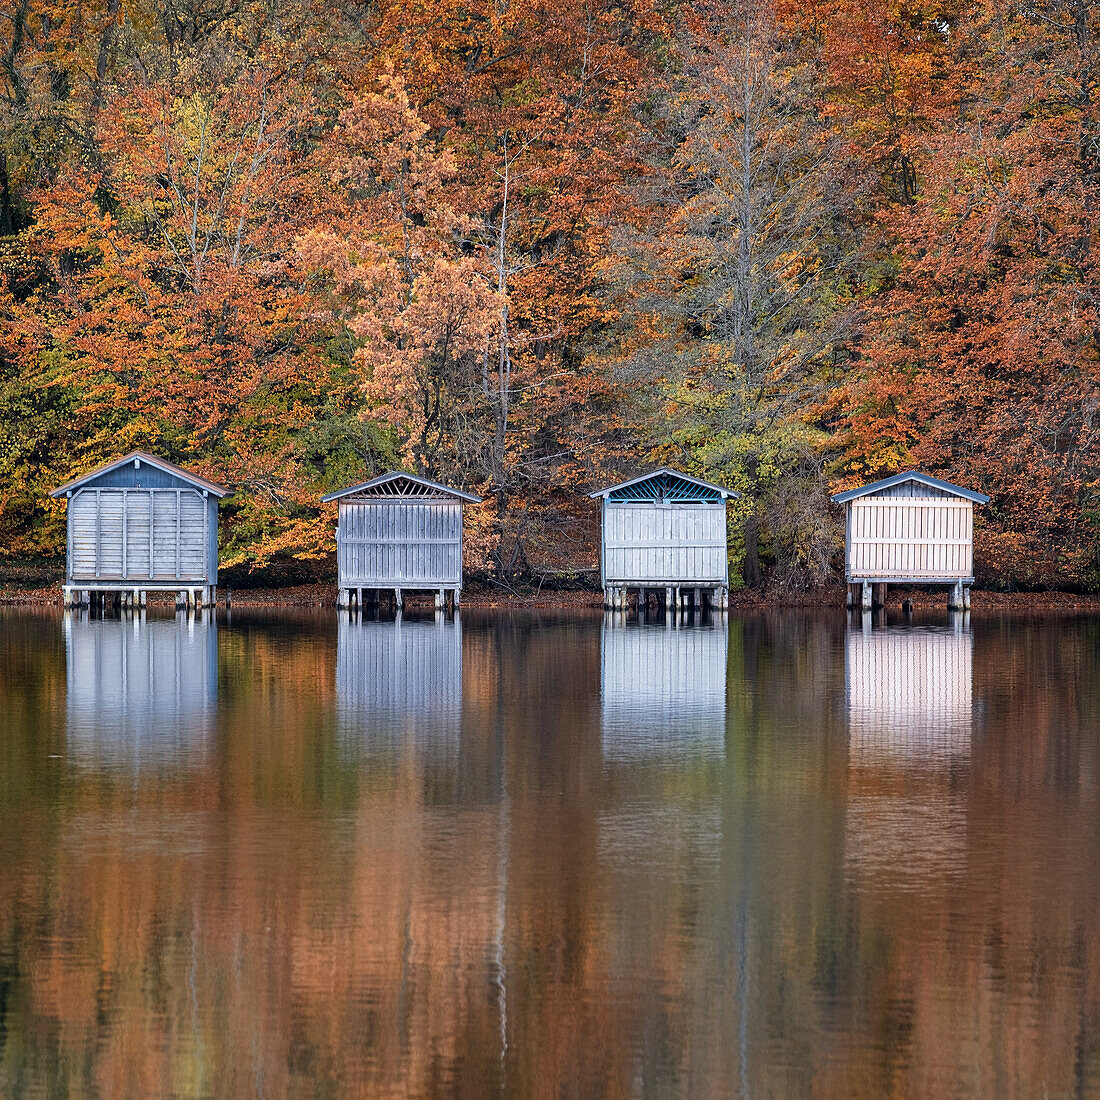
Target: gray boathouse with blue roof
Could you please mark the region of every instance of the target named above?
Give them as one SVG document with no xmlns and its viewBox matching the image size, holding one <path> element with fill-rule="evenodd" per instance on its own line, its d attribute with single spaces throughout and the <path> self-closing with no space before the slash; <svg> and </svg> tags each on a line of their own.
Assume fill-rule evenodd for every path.
<svg viewBox="0 0 1100 1100">
<path fill-rule="evenodd" d="M 884 603 L 888 584 L 929 584 L 950 586 L 949 607 L 959 610 L 969 608 L 973 573 L 973 505 L 987 503 L 990 497 L 917 471 L 906 471 L 859 488 L 835 494 L 831 500 L 845 507 L 845 574 L 849 588 L 848 603 L 868 609 Z"/>
<path fill-rule="evenodd" d="M 463 505 L 481 502 L 481 497 L 402 471 L 391 471 L 372 479 L 323 496 L 322 502 L 338 502 L 337 544 L 339 607 L 361 607 L 376 601 L 383 591 L 392 592 L 396 608 L 402 608 L 405 592 L 434 591 L 436 608 L 459 604 L 463 574 Z"/>
<path fill-rule="evenodd" d="M 668 611 L 683 609 L 689 599 L 698 610 L 706 598 L 714 609 L 728 606 L 727 501 L 738 493 L 666 467 L 592 493 L 589 498 L 602 500 L 601 579 L 606 607 L 613 610 L 625 609 L 630 591 L 637 591 L 640 607 L 654 590 Z"/>
<path fill-rule="evenodd" d="M 144 451 L 134 451 L 58 487 L 49 495 L 67 501 L 67 549 L 64 600 L 66 606 L 102 605 L 109 599 L 116 599 L 121 607 L 144 607 L 148 591 L 176 591 L 177 605 L 199 607 L 214 601 L 218 564 L 218 502 L 229 490 L 209 480 Z"/>
</svg>

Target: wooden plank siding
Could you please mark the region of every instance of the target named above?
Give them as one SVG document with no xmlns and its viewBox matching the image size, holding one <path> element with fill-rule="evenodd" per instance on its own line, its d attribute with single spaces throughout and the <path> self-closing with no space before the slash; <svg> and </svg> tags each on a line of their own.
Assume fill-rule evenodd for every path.
<svg viewBox="0 0 1100 1100">
<path fill-rule="evenodd" d="M 462 503 L 453 499 L 348 497 L 339 501 L 339 525 L 337 534 L 339 587 L 344 588 L 451 588 L 460 586 L 462 578 Z"/>
<path fill-rule="evenodd" d="M 973 570 L 973 502 L 944 495 L 898 496 L 875 495 L 855 499 L 847 504 L 846 573 L 850 579 L 907 579 L 944 580 L 971 579 Z"/>
<path fill-rule="evenodd" d="M 682 503 L 605 500 L 603 507 L 603 569 L 605 586 L 642 584 L 723 585 L 728 582 L 728 563 L 725 501 L 714 503 Z"/>
<path fill-rule="evenodd" d="M 195 489 L 111 488 L 90 487 L 75 491 L 69 503 L 70 554 L 68 584 L 119 582 L 126 585 L 155 584 L 216 584 L 216 514 L 211 517 L 211 502 Z"/>
</svg>

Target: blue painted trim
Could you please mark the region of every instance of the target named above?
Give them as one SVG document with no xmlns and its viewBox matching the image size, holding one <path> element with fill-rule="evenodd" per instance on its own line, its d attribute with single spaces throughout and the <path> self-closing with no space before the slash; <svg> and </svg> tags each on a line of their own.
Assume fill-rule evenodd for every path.
<svg viewBox="0 0 1100 1100">
<path fill-rule="evenodd" d="M 984 494 L 970 490 L 917 471 L 906 471 L 861 487 L 836 494 L 830 498 L 835 503 L 846 503 L 854 499 L 876 493 L 907 481 L 912 481 L 953 494 L 980 504 L 988 503 L 991 498 Z"/>
<path fill-rule="evenodd" d="M 713 503 L 740 496 L 736 491 L 713 484 L 669 468 L 661 468 L 654 471 L 589 494 L 590 499 L 602 498 L 606 500 L 622 502 L 642 502 L 658 500 Z"/>
</svg>

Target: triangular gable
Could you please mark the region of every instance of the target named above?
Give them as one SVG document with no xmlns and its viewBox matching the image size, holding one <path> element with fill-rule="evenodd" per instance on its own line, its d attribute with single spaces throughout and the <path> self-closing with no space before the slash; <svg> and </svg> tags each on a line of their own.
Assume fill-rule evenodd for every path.
<svg viewBox="0 0 1100 1100">
<path fill-rule="evenodd" d="M 51 498 L 59 498 L 113 471 L 132 463 L 142 463 L 156 468 L 220 499 L 228 494 L 228 489 L 201 476 L 186 470 L 173 463 L 141 450 L 135 450 L 126 455 L 101 466 L 62 485 L 50 492 Z"/>
<path fill-rule="evenodd" d="M 654 471 L 589 494 L 590 498 L 604 498 L 610 501 L 627 502 L 666 501 L 718 502 L 741 495 L 734 491 L 668 468 L 661 468 Z"/>
<path fill-rule="evenodd" d="M 402 471 L 390 471 L 373 479 L 326 495 L 321 498 L 322 504 L 350 496 L 387 498 L 428 499 L 444 496 L 470 503 L 481 503 L 481 497 Z"/>
<path fill-rule="evenodd" d="M 910 481 L 981 504 L 989 503 L 990 497 L 981 493 L 938 479 L 918 471 L 906 471 L 861 487 L 835 494 L 831 498 L 834 503 L 844 503 L 863 496 L 869 496 L 903 483 Z"/>
</svg>

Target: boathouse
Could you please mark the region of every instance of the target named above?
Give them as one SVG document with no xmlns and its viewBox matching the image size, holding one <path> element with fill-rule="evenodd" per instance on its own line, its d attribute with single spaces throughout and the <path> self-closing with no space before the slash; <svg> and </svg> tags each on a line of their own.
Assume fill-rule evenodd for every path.
<svg viewBox="0 0 1100 1100">
<path fill-rule="evenodd" d="M 448 599 L 454 607 L 459 604 L 463 573 L 462 544 L 464 503 L 480 503 L 482 498 L 408 473 L 393 470 L 373 479 L 323 496 L 322 502 L 338 501 L 337 543 L 339 607 L 361 606 L 376 600 L 382 591 L 392 591 L 396 607 L 401 609 L 406 591 L 434 591 L 436 607 L 442 607 Z"/>
<path fill-rule="evenodd" d="M 606 607 L 618 610 L 625 608 L 629 591 L 637 590 L 640 607 L 650 591 L 656 590 L 667 611 L 683 609 L 689 598 L 696 609 L 701 607 L 704 594 L 713 608 L 726 608 L 728 601 L 728 563 L 726 501 L 739 494 L 666 467 L 589 494 L 602 501 L 601 579 Z"/>
<path fill-rule="evenodd" d="M 144 451 L 134 451 L 54 489 L 50 497 L 67 500 L 67 553 L 64 592 L 66 606 L 98 604 L 115 597 L 121 606 L 144 607 L 148 591 L 176 591 L 178 604 L 200 607 L 213 602 L 217 580 L 218 554 L 218 502 L 229 490 Z"/>
<path fill-rule="evenodd" d="M 844 505 L 846 537 L 845 566 L 849 605 L 867 609 L 884 604 L 887 584 L 950 584 L 949 607 L 960 610 L 970 606 L 969 586 L 973 583 L 973 506 L 987 503 L 990 497 L 913 470 L 832 496 L 833 502 Z"/>
</svg>

